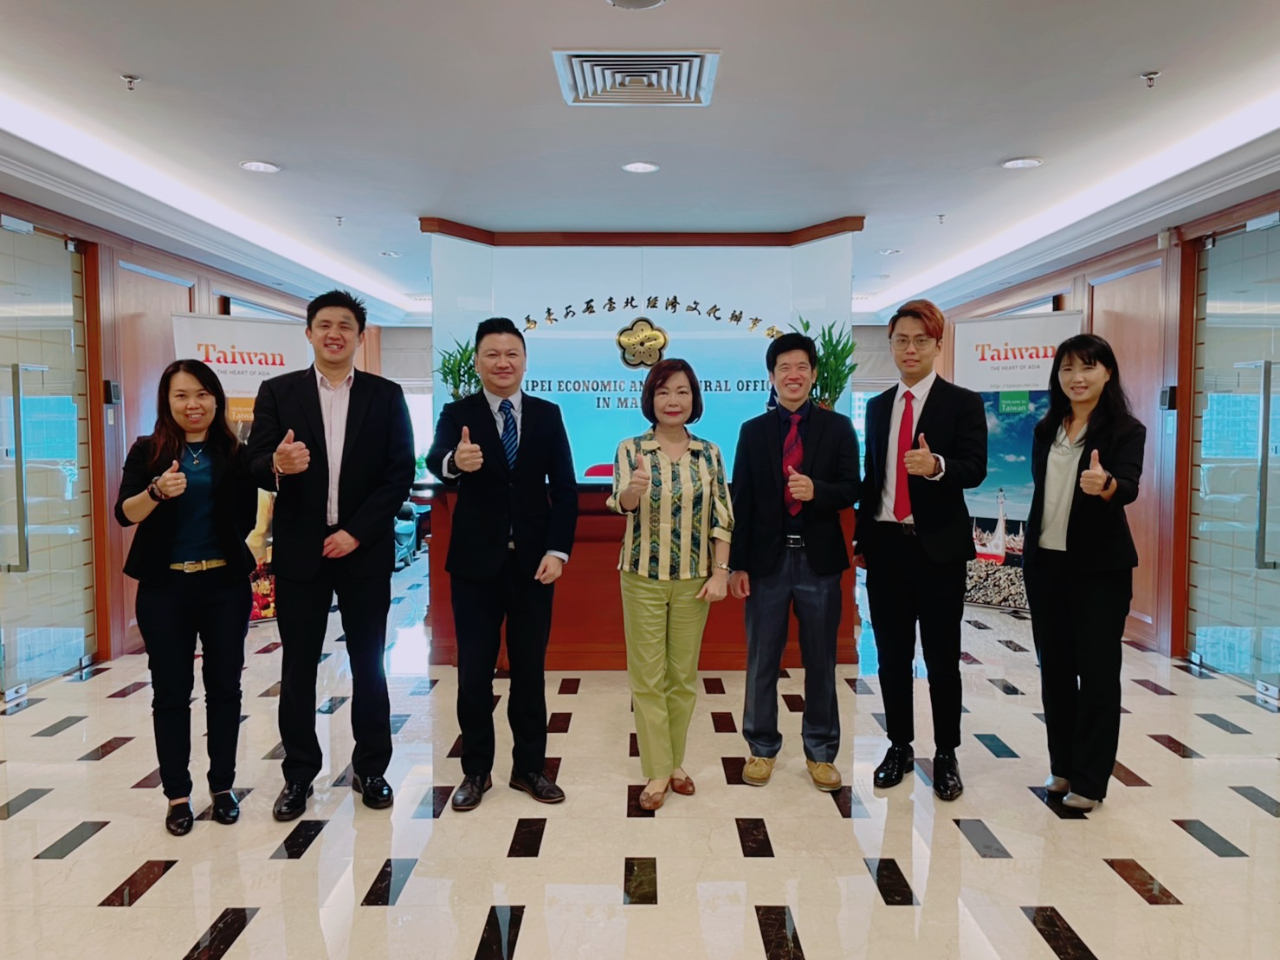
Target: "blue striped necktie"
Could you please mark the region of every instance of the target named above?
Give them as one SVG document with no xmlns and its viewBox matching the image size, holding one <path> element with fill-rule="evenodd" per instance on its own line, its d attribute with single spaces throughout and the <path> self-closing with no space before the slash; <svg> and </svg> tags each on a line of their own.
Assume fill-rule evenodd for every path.
<svg viewBox="0 0 1280 960">
<path fill-rule="evenodd" d="M 516 460 L 519 439 L 512 402 L 508 399 L 503 399 L 499 405 L 499 411 L 504 415 L 504 423 L 501 438 L 509 468 L 513 468 Z"/>
</svg>

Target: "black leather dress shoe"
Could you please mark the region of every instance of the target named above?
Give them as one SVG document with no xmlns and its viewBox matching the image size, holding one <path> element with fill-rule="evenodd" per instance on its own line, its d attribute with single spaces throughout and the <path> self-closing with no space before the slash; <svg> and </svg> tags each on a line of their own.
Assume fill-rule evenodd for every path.
<svg viewBox="0 0 1280 960">
<path fill-rule="evenodd" d="M 353 789 L 361 794 L 364 805 L 374 809 L 383 809 L 391 806 L 394 798 L 392 789 L 386 780 L 381 776 L 362 777 L 358 775 L 353 775 L 352 782 Z"/>
<path fill-rule="evenodd" d="M 298 782 L 286 782 L 285 786 L 278 797 L 273 808 L 273 816 L 278 821 L 284 822 L 296 819 L 306 811 L 306 801 L 314 792 L 313 786 L 309 783 L 305 784 Z"/>
<path fill-rule="evenodd" d="M 462 783 L 454 792 L 451 802 L 453 809 L 457 811 L 464 811 L 471 810 L 480 805 L 484 793 L 492 788 L 492 778 L 488 775 L 466 775 Z"/>
<path fill-rule="evenodd" d="M 911 746 L 902 746 L 894 744 L 890 746 L 883 761 L 876 769 L 874 775 L 874 783 L 877 788 L 888 788 L 898 785 L 906 774 L 913 770 L 914 760 L 914 754 Z"/>
<path fill-rule="evenodd" d="M 934 757 L 933 782 L 934 794 L 943 801 L 953 801 L 960 797 L 964 789 L 958 768 L 958 762 L 953 754 L 939 754 Z"/>
<path fill-rule="evenodd" d="M 240 813 L 239 803 L 233 791 L 228 791 L 213 795 L 212 818 L 220 824 L 231 825 L 238 821 Z"/>
<path fill-rule="evenodd" d="M 531 773 L 521 773 L 513 770 L 509 784 L 511 788 L 526 792 L 536 800 L 542 803 L 552 804 L 561 802 L 566 798 L 563 790 L 541 772 Z"/>
<path fill-rule="evenodd" d="M 185 836 L 192 830 L 194 822 L 194 813 L 189 801 L 178 804 L 170 804 L 165 819 L 165 826 L 169 833 L 175 836 Z"/>
</svg>

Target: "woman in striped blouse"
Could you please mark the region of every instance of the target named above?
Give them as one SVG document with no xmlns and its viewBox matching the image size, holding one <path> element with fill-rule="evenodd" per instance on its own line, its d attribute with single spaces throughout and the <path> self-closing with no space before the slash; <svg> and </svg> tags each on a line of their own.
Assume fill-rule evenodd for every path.
<svg viewBox="0 0 1280 960">
<path fill-rule="evenodd" d="M 695 784 L 682 767 L 689 725 L 696 698 L 697 663 L 710 603 L 726 597 L 733 513 L 721 454 L 716 444 L 694 437 L 685 427 L 702 416 L 702 399 L 696 376 L 687 361 L 669 358 L 654 365 L 646 378 L 641 401 L 642 412 L 653 426 L 644 435 L 625 440 L 618 446 L 609 508 L 629 516 L 619 564 L 629 674 L 642 768 L 648 783 L 638 802 L 646 811 L 661 808 L 669 790 L 692 796 Z"/>
</svg>

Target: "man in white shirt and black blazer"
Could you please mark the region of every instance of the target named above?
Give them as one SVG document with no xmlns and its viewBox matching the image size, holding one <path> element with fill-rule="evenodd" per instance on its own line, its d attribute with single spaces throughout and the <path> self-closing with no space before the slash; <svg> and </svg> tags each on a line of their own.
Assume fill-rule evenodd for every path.
<svg viewBox="0 0 1280 960">
<path fill-rule="evenodd" d="M 544 803 L 559 803 L 566 795 L 544 772 L 547 735 L 544 666 L 550 628 L 554 588 L 573 547 L 578 509 L 578 492 L 569 441 L 558 405 L 521 392 L 526 363 L 524 338 L 509 318 L 491 318 L 479 324 L 476 335 L 476 366 L 484 389 L 443 407 L 426 463 L 433 474 L 458 490 L 446 570 L 450 574 L 452 608 L 456 626 L 459 687 L 457 713 L 462 736 L 463 782 L 451 798 L 454 810 L 474 810 L 492 784 L 491 771 L 495 759 L 492 684 L 504 624 L 511 679 L 507 713 L 514 739 L 513 764 L 509 785 Z"/>
<path fill-rule="evenodd" d="M 961 713 L 960 642 L 968 563 L 976 554 L 964 490 L 981 485 L 987 473 L 987 422 L 982 397 L 941 378 L 934 371 L 946 323 L 942 311 L 926 299 L 905 303 L 889 322 L 889 340 L 902 381 L 867 403 L 865 469 L 857 526 L 857 547 L 867 569 L 867 591 L 877 651 L 890 748 L 874 775 L 877 788 L 895 787 L 914 766 L 913 669 L 917 622 L 928 676 L 934 731 L 934 792 L 941 800 L 955 800 L 964 791 L 954 750 L 959 746 Z"/>
</svg>

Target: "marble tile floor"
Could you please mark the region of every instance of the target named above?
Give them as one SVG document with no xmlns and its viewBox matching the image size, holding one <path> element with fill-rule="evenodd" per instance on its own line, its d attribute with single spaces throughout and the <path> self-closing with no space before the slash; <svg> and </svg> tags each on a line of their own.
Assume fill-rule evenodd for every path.
<svg viewBox="0 0 1280 960">
<path fill-rule="evenodd" d="M 843 791 L 827 796 L 808 784 L 799 738 L 803 672 L 795 669 L 780 683 L 783 754 L 766 789 L 740 784 L 742 673 L 704 673 L 686 763 L 699 788 L 648 817 L 631 800 L 641 782 L 624 673 L 549 674 L 548 709 L 560 717 L 548 751 L 568 802 L 548 808 L 506 787 L 505 679 L 495 679 L 499 744 L 495 788 L 476 812 L 456 814 L 447 801 L 461 777 L 454 710 L 456 671 L 427 664 L 425 562 L 396 575 L 388 658 L 397 751 L 388 776 L 398 795 L 391 812 L 365 809 L 350 788 L 349 669 L 335 612 L 320 670 L 317 723 L 328 761 L 306 817 L 281 825 L 269 813 L 280 784 L 275 713 L 280 655 L 274 626 L 255 627 L 249 639 L 237 783 L 244 795 L 242 821 L 233 828 L 202 820 L 185 839 L 165 834 L 151 730 L 145 658 L 129 657 L 42 685 L 0 714 L 0 951 L 3 958 L 483 958 L 786 958 L 1270 958 L 1280 935 L 1280 716 L 1247 700 L 1248 688 L 1227 678 L 1195 676 L 1156 654 L 1126 646 L 1120 764 L 1105 805 L 1082 817 L 1037 794 L 1047 763 L 1029 624 L 999 611 L 970 607 L 964 629 L 965 741 L 959 754 L 967 792 L 955 804 L 937 802 L 927 784 L 930 724 L 924 679 L 917 682 L 918 771 L 897 789 L 876 791 L 871 776 L 886 746 L 869 629 L 862 664 L 840 667 Z M 193 715 L 193 777 L 204 781 L 199 702 Z"/>
</svg>

